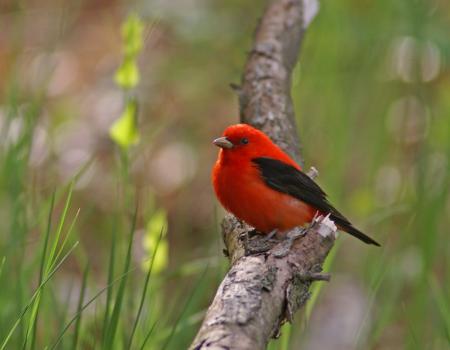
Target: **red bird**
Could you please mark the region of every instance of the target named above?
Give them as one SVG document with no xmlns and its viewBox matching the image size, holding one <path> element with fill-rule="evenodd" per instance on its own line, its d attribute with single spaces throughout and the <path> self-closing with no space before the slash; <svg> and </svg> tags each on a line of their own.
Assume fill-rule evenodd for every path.
<svg viewBox="0 0 450 350">
<path fill-rule="evenodd" d="M 262 233 L 268 234 L 275 231 L 282 232 L 298 226 L 311 222 L 316 212 L 329 216 L 341 230 L 345 231 L 366 243 L 380 246 L 377 242 L 357 229 L 336 209 L 329 202 L 324 191 L 308 176 L 301 171 L 301 167 L 277 146 L 271 140 L 266 134 L 246 124 L 237 124 L 228 127 L 224 132 L 223 136 L 213 141 L 215 145 L 221 148 L 212 173 L 212 181 L 217 197 L 226 210 L 230 212 Z"/>
</svg>

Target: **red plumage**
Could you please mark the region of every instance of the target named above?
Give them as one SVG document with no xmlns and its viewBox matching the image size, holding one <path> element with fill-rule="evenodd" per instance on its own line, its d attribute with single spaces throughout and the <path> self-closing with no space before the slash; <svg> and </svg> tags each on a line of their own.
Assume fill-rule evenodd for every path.
<svg viewBox="0 0 450 350">
<path fill-rule="evenodd" d="M 224 208 L 259 231 L 267 234 L 274 230 L 282 232 L 297 226 L 301 226 L 311 221 L 316 212 L 330 216 L 341 229 L 348 232 L 367 243 L 379 245 L 375 241 L 358 230 L 338 211 L 328 201 L 325 194 L 317 184 L 301 171 L 301 167 L 277 146 L 263 132 L 245 124 L 237 124 L 227 128 L 221 138 L 214 140 L 215 144 L 221 148 L 212 173 L 213 186 L 217 196 Z"/>
</svg>

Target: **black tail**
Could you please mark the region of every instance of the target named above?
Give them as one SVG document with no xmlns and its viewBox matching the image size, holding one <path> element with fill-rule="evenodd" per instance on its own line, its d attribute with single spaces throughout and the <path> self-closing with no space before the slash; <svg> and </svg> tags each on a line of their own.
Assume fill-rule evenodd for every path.
<svg viewBox="0 0 450 350">
<path fill-rule="evenodd" d="M 354 227 L 352 224 L 342 217 L 336 216 L 332 214 L 331 213 L 330 217 L 336 224 L 339 228 L 340 229 L 348 233 L 357 238 L 365 243 L 370 244 L 376 245 L 377 246 L 381 246 L 379 243 Z"/>
<path fill-rule="evenodd" d="M 347 232 L 366 243 L 380 246 L 380 244 L 357 229 L 335 208 L 331 204 L 327 199 L 324 191 L 307 175 L 293 166 L 276 159 L 265 157 L 252 158 L 252 162 L 259 168 L 262 178 L 267 186 L 276 191 L 286 194 L 310 205 L 320 213 L 325 214 L 330 213 L 330 217 L 340 229 Z"/>
</svg>

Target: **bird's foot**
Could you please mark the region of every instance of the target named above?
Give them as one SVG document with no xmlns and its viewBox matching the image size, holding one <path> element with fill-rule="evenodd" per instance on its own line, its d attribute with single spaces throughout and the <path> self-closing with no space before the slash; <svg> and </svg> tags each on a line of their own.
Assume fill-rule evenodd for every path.
<svg viewBox="0 0 450 350">
<path fill-rule="evenodd" d="M 309 227 L 307 228 L 299 228 L 289 232 L 286 236 L 286 238 L 282 241 L 280 245 L 273 253 L 273 255 L 277 258 L 281 258 L 286 256 L 289 252 L 292 246 L 297 239 L 304 236 L 308 231 Z"/>
<path fill-rule="evenodd" d="M 257 230 L 253 230 L 247 233 L 246 248 L 246 254 L 249 255 L 256 254 L 260 254 L 269 251 L 275 244 L 280 241 L 273 239 L 276 238 L 277 230 L 273 230 L 268 234 L 263 236 L 263 234 Z"/>
</svg>

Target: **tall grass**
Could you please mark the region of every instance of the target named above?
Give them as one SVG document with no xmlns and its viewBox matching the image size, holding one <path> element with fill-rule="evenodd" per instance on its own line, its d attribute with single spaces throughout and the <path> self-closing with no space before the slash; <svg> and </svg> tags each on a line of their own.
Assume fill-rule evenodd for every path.
<svg viewBox="0 0 450 350">
<path fill-rule="evenodd" d="M 174 302 L 163 293 L 164 283 L 170 283 L 171 274 L 181 278 L 199 274 L 200 278 L 197 283 L 204 283 L 203 263 L 167 271 L 167 222 L 163 210 L 159 207 L 138 211 L 137 204 L 131 219 L 129 212 L 130 203 L 137 202 L 129 169 L 132 156 L 129 150 L 140 139 L 137 135 L 137 101 L 130 91 L 139 80 L 136 59 L 139 49 L 142 24 L 136 15 L 131 15 L 124 25 L 123 33 L 126 45 L 124 62 L 116 75 L 116 81 L 124 90 L 125 112 L 111 130 L 111 136 L 118 145 L 117 156 L 118 210 L 104 220 L 112 223 L 108 257 L 100 266 L 100 274 L 86 258 L 84 247 L 80 251 L 78 223 L 83 216 L 83 208 L 72 209 L 76 186 L 80 178 L 96 162 L 90 161 L 75 174 L 68 185 L 37 195 L 30 186 L 29 160 L 35 127 L 42 101 L 38 100 L 19 112 L 17 91 L 12 90 L 8 102 L 8 118 L 2 126 L 2 134 L 8 139 L 15 122 L 23 123 L 14 140 L 2 145 L 0 173 L 2 209 L 8 219 L 3 224 L 5 235 L 1 236 L 0 255 L 0 279 L 3 287 L 0 292 L 0 349 L 70 348 L 75 349 L 95 348 L 114 349 L 151 348 L 179 346 L 178 336 L 198 323 L 200 318 L 191 319 L 191 308 L 199 303 L 198 286 L 194 282 L 186 299 L 180 292 Z M 135 241 L 135 233 L 144 222 L 144 236 L 149 241 L 143 261 L 133 258 L 134 244 L 142 244 L 141 240 Z M 58 275 L 65 276 L 68 263 L 78 266 L 77 281 L 79 286 L 59 280 Z M 71 289 L 66 296 L 61 293 L 60 285 L 68 285 Z M 78 294 L 76 305 L 62 301 Z M 168 313 L 164 303 L 171 304 L 172 311 Z M 37 207 L 31 206 L 30 198 L 38 203 Z M 106 280 L 98 280 L 98 276 L 106 276 Z M 185 342 L 191 334 L 182 336 Z M 45 206 L 48 215 L 43 215 Z"/>
</svg>

